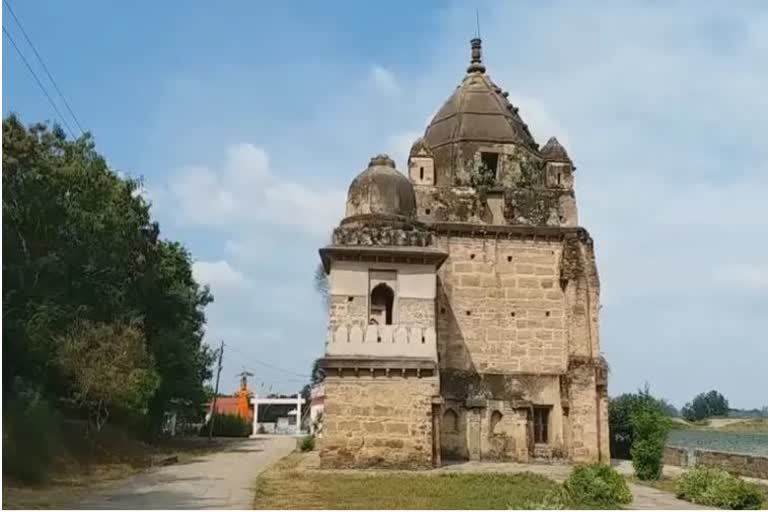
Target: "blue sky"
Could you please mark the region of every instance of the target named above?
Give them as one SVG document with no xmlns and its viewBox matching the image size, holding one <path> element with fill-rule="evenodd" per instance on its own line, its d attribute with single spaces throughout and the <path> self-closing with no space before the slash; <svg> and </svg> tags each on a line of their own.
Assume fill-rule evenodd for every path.
<svg viewBox="0 0 768 512">
<path fill-rule="evenodd" d="M 9 0 L 85 128 L 94 133 L 98 148 L 117 170 L 145 178 L 147 194 L 166 237 L 182 240 L 195 255 L 195 276 L 211 286 L 217 301 L 209 308 L 208 342 L 226 341 L 222 389 L 233 390 L 242 366 L 254 371 L 257 391 L 296 391 L 324 346 L 325 312 L 311 285 L 319 248 L 342 215 L 346 186 L 376 152 L 390 152 L 402 170 L 409 145 L 463 77 L 478 8 L 488 73 L 508 92 L 541 145 L 553 134 L 566 145 L 577 167 L 576 188 L 582 222 L 594 236 L 602 285 L 601 342 L 611 366 L 610 394 L 632 391 L 648 380 L 653 390 L 679 406 L 699 392 L 717 388 L 738 408 L 767 405 L 768 231 L 768 6 L 761 2 L 476 2 L 219 2 L 54 2 Z M 4 36 L 3 45 L 3 112 L 15 111 L 26 121 L 55 120 L 55 115 Z M 3 6 L 3 23 L 32 60 L 18 28 Z"/>
</svg>

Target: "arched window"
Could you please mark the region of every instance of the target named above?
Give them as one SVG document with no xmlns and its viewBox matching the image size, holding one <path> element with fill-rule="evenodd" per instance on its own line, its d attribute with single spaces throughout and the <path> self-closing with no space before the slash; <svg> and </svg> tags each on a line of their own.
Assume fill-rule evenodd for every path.
<svg viewBox="0 0 768 512">
<path fill-rule="evenodd" d="M 458 432 L 458 415 L 451 409 L 449 409 L 444 412 L 443 418 L 442 427 L 445 432 L 453 433 Z"/>
<path fill-rule="evenodd" d="M 503 415 L 498 411 L 494 411 L 491 416 L 490 421 L 490 430 L 491 434 L 495 434 L 499 433 L 497 428 L 503 417 Z"/>
<path fill-rule="evenodd" d="M 390 326 L 393 322 L 394 291 L 385 283 L 381 283 L 374 287 L 371 293 L 370 308 L 370 319 L 380 325 L 385 324 Z"/>
</svg>

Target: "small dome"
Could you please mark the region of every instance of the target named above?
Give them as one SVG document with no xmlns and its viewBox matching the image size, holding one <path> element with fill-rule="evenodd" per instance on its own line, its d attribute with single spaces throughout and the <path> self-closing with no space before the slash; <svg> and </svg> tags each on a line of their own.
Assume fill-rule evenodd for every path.
<svg viewBox="0 0 768 512">
<path fill-rule="evenodd" d="M 396 170 L 394 161 L 388 155 L 377 155 L 371 159 L 368 168 L 356 177 L 352 182 L 349 188 L 346 209 L 346 218 L 361 215 L 372 215 L 395 216 L 403 218 L 414 218 L 416 210 L 416 202 L 414 190 L 410 181 L 402 174 Z"/>
<path fill-rule="evenodd" d="M 423 137 L 419 137 L 413 144 L 411 148 L 409 156 L 412 157 L 433 157 L 433 154 Z"/>
<path fill-rule="evenodd" d="M 540 151 L 545 160 L 551 162 L 559 162 L 573 164 L 566 150 L 555 137 L 551 137 Z"/>
</svg>

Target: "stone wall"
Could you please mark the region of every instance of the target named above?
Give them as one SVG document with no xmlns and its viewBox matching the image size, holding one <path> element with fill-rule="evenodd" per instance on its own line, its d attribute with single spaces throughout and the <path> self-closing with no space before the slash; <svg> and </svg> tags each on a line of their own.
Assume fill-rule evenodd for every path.
<svg viewBox="0 0 768 512">
<path fill-rule="evenodd" d="M 559 286 L 557 272 L 562 246 L 561 242 L 486 239 L 467 236 L 448 237 L 444 235 L 438 238 L 438 246 L 451 255 L 439 270 L 437 319 L 439 347 L 442 367 L 488 372 L 564 373 L 566 368 L 565 317 L 564 295 Z"/>
<path fill-rule="evenodd" d="M 401 325 L 428 326 L 435 326 L 435 303 L 434 299 L 413 298 L 399 297 L 396 302 L 398 323 Z"/>
<path fill-rule="evenodd" d="M 330 330 L 334 331 L 341 325 L 345 325 L 350 326 L 352 325 L 367 326 L 368 311 L 367 295 L 358 296 L 332 295 L 330 299 L 329 326 Z"/>
<path fill-rule="evenodd" d="M 325 418 L 320 446 L 321 466 L 325 468 L 363 468 L 368 467 L 418 469 L 430 468 L 433 464 L 432 445 L 433 434 L 432 413 L 432 398 L 438 394 L 438 377 L 415 378 L 415 376 L 365 377 L 344 376 L 340 377 L 327 377 L 325 381 Z"/>
<path fill-rule="evenodd" d="M 676 466 L 683 467 L 687 466 L 687 450 L 683 448 L 671 446 L 665 446 L 663 454 L 663 463 L 666 465 L 671 465 Z"/>
<path fill-rule="evenodd" d="M 742 476 L 764 479 L 768 479 L 768 456 L 743 454 L 697 449 L 667 446 L 664 451 L 664 463 L 684 467 L 689 467 L 697 464 L 718 467 L 732 473 Z"/>
</svg>

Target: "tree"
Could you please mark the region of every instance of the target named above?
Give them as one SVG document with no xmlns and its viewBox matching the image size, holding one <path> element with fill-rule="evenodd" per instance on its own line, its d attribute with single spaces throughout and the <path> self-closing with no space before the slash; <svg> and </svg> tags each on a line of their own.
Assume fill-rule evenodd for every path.
<svg viewBox="0 0 768 512">
<path fill-rule="evenodd" d="M 111 326 L 134 325 L 142 332 L 147 353 L 160 380 L 148 403 L 148 416 L 159 429 L 164 411 L 174 399 L 199 403 L 204 400 L 203 381 L 210 376 L 211 352 L 203 343 L 204 307 L 213 300 L 209 290 L 198 285 L 192 277 L 190 254 L 178 243 L 160 239 L 160 227 L 151 219 L 150 206 L 141 195 L 141 180 L 123 177 L 111 170 L 88 134 L 75 141 L 68 140 L 60 128 L 37 124 L 26 127 L 13 114 L 3 121 L 3 404 L 17 392 L 16 379 L 38 386 L 45 397 L 70 398 L 81 392 L 76 378 L 61 356 L 63 334 L 75 332 L 82 321 Z"/>
<path fill-rule="evenodd" d="M 316 291 L 321 297 L 327 308 L 330 304 L 330 294 L 328 276 L 325 271 L 323 264 L 319 263 L 315 270 L 314 279 L 314 287 Z"/>
<path fill-rule="evenodd" d="M 689 421 L 699 421 L 709 417 L 722 416 L 726 416 L 729 411 L 729 405 L 727 399 L 721 394 L 714 390 L 705 393 L 701 393 L 683 407 L 681 412 L 684 418 Z"/>
<path fill-rule="evenodd" d="M 612 458 L 631 459 L 630 451 L 635 439 L 635 430 L 632 423 L 632 416 L 636 411 L 646 408 L 656 409 L 665 417 L 665 400 L 656 398 L 651 395 L 647 384 L 644 389 L 640 390 L 636 393 L 626 393 L 609 400 L 609 436 L 610 450 Z"/>
<path fill-rule="evenodd" d="M 659 401 L 655 401 L 649 394 L 647 389 L 640 394 L 644 396 L 637 404 L 630 417 L 630 422 L 632 426 L 633 438 L 630 451 L 636 476 L 642 480 L 658 480 L 661 476 L 663 465 L 662 461 L 664 448 L 668 432 L 671 426 L 669 418 L 665 415 Z"/>
<path fill-rule="evenodd" d="M 146 351 L 144 335 L 137 325 L 125 324 L 102 324 L 78 320 L 70 333 L 60 340 L 60 358 L 62 367 L 73 383 L 75 401 L 89 412 L 89 419 L 97 431 L 101 429 L 113 409 L 120 408 L 143 412 L 147 407 L 149 399 L 157 388 L 159 379 L 152 359 Z"/>
</svg>

